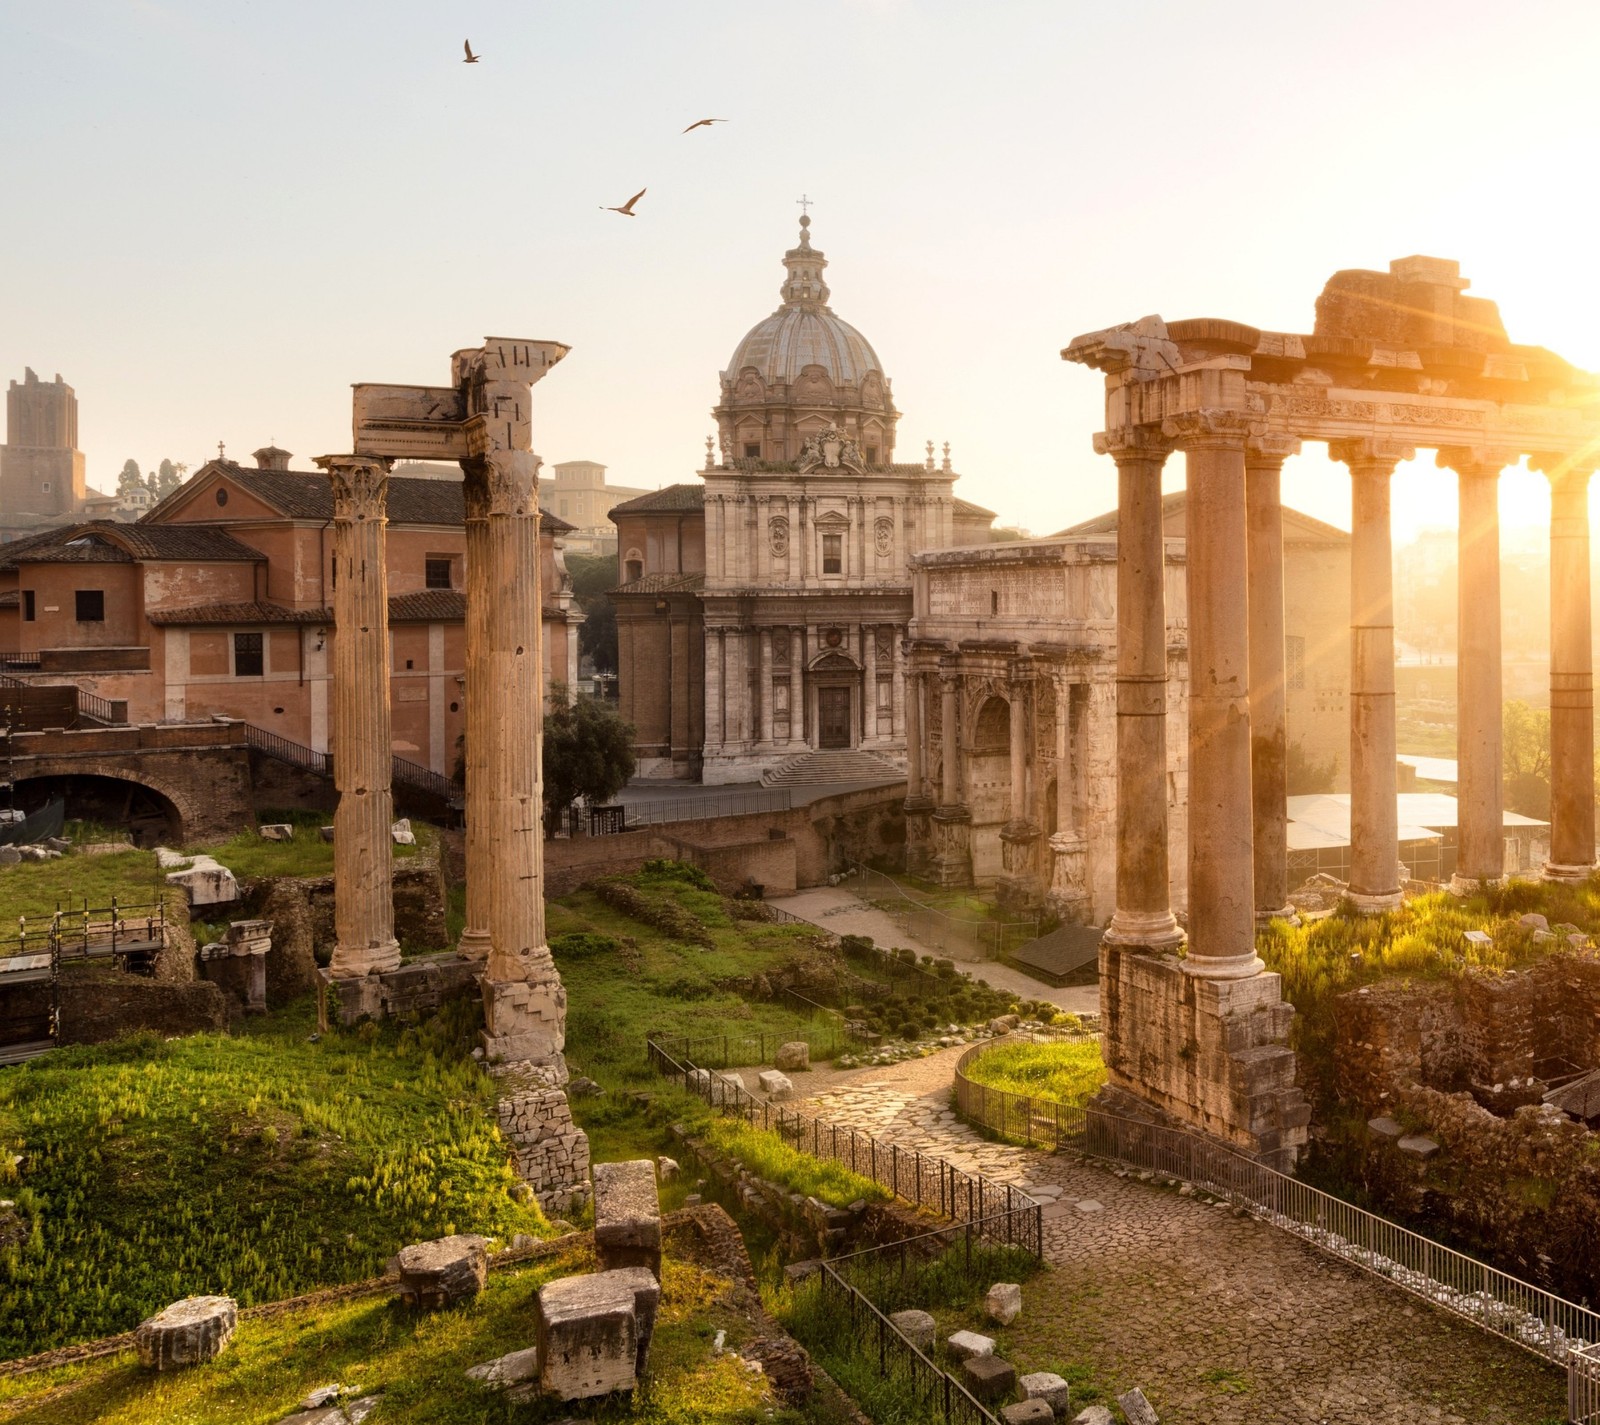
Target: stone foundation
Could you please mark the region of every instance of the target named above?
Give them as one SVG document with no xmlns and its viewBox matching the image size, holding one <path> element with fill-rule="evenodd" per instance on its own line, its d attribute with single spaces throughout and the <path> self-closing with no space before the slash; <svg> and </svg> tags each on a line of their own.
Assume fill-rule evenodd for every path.
<svg viewBox="0 0 1600 1425">
<path fill-rule="evenodd" d="M 1103 1047 L 1113 1113 L 1117 1094 L 1125 1094 L 1177 1123 L 1198 1128 L 1282 1170 L 1291 1170 L 1307 1137 L 1311 1109 L 1295 1082 L 1296 1060 L 1286 1041 L 1295 1009 L 1282 998 L 1281 977 L 1271 972 L 1234 980 L 1205 979 L 1186 973 L 1181 959 L 1103 943 L 1100 954 Z"/>
<path fill-rule="evenodd" d="M 333 1020 L 346 1027 L 364 1018 L 416 1019 L 432 1013 L 448 1000 L 475 992 L 481 966 L 452 952 L 404 963 L 394 970 L 362 976 L 334 976 L 330 970 L 320 968 L 314 971 L 319 991 L 319 1027 L 325 1031 Z"/>
<path fill-rule="evenodd" d="M 527 969 L 527 978 L 496 981 L 485 975 L 482 980 L 485 1018 L 483 1049 L 490 1062 L 514 1063 L 528 1061 L 539 1063 L 559 1060 L 564 1048 L 566 993 L 548 949 L 541 948 Z M 565 1068 L 561 1068 L 561 1081 L 565 1082 Z"/>
<path fill-rule="evenodd" d="M 497 1109 L 499 1129 L 511 1148 L 513 1169 L 531 1187 L 544 1212 L 558 1217 L 581 1207 L 590 1197 L 590 1156 L 587 1135 L 575 1125 L 562 1085 L 567 1081 L 565 1062 L 559 1058 L 552 1064 L 517 1063 L 495 1071 L 502 1087 Z"/>
</svg>

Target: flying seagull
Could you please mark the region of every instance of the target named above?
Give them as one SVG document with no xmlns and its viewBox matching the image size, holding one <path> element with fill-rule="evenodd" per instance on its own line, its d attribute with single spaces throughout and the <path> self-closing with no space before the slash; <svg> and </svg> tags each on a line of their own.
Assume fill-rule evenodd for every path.
<svg viewBox="0 0 1600 1425">
<path fill-rule="evenodd" d="M 480 57 L 473 53 L 470 46 L 470 40 L 466 40 L 464 43 L 465 58 L 463 62 L 471 64 L 479 62 Z"/>
<path fill-rule="evenodd" d="M 691 124 L 682 132 L 687 133 L 697 128 L 714 124 L 720 122 L 726 122 L 726 119 L 716 118 L 705 118 Z"/>
<path fill-rule="evenodd" d="M 637 193 L 629 198 L 625 204 L 618 206 L 599 205 L 603 210 L 615 212 L 631 217 L 636 216 L 633 210 L 635 204 L 644 194 L 648 190 L 642 189 Z"/>
</svg>

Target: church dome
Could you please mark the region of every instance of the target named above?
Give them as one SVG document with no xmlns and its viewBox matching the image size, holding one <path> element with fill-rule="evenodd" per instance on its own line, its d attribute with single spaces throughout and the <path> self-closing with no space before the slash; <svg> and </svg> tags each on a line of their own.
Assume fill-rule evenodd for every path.
<svg viewBox="0 0 1600 1425">
<path fill-rule="evenodd" d="M 858 330 L 834 314 L 826 302 L 830 294 L 822 275 L 827 264 L 823 253 L 810 247 L 809 217 L 802 217 L 799 245 L 785 254 L 784 262 L 788 275 L 781 289 L 783 304 L 771 315 L 759 322 L 738 342 L 724 374 L 736 380 L 741 372 L 753 367 L 767 385 L 793 385 L 808 366 L 820 367 L 837 386 L 859 386 L 869 371 L 882 374 L 882 365 L 869 342 Z"/>
</svg>

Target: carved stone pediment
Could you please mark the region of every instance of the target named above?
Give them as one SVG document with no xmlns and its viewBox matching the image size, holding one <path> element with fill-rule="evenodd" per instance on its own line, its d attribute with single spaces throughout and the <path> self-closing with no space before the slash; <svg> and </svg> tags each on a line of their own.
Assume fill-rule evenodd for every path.
<svg viewBox="0 0 1600 1425">
<path fill-rule="evenodd" d="M 865 467 L 856 441 L 842 432 L 836 426 L 830 425 L 805 441 L 797 467 L 801 473 L 808 473 L 820 467 L 831 470 L 841 469 L 865 474 Z"/>
<path fill-rule="evenodd" d="M 828 650 L 811 661 L 810 668 L 812 672 L 827 672 L 831 671 L 846 672 L 858 671 L 859 665 L 848 655 L 837 650 Z"/>
<path fill-rule="evenodd" d="M 848 516 L 836 510 L 830 510 L 815 516 L 813 523 L 819 529 L 831 531 L 848 528 L 850 522 Z"/>
</svg>

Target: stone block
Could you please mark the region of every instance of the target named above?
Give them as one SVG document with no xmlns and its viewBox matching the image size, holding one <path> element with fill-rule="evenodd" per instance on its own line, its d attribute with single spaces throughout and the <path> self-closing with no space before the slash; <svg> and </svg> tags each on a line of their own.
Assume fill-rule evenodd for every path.
<svg viewBox="0 0 1600 1425">
<path fill-rule="evenodd" d="M 657 1157 L 656 1166 L 658 1181 L 663 1182 L 671 1181 L 678 1176 L 681 1170 L 679 1163 L 671 1158 L 663 1155 Z"/>
<path fill-rule="evenodd" d="M 212 1360 L 224 1349 L 237 1326 L 238 1310 L 234 1300 L 224 1296 L 185 1297 L 140 1324 L 135 1333 L 136 1349 L 142 1365 L 160 1371 L 186 1368 Z"/>
<path fill-rule="evenodd" d="M 976 1399 L 987 1404 L 995 1403 L 1008 1397 L 1015 1389 L 1017 1374 L 1014 1366 L 1000 1358 L 991 1354 L 969 1358 L 962 1362 L 961 1380 Z"/>
<path fill-rule="evenodd" d="M 257 829 L 261 839 L 282 843 L 292 841 L 294 836 L 294 828 L 292 824 L 263 824 Z"/>
<path fill-rule="evenodd" d="M 1108 1407 L 1096 1404 L 1088 1406 L 1074 1418 L 1073 1425 L 1114 1425 L 1112 1413 Z"/>
<path fill-rule="evenodd" d="M 780 1101 L 792 1098 L 794 1093 L 793 1081 L 782 1071 L 774 1069 L 761 1071 L 758 1075 L 758 1081 L 762 1092 L 773 1100 Z"/>
<path fill-rule="evenodd" d="M 391 839 L 395 845 L 416 845 L 416 838 L 412 827 L 409 818 L 403 818 L 394 822 L 391 827 Z"/>
<path fill-rule="evenodd" d="M 992 1018 L 988 1023 L 988 1028 L 991 1033 L 997 1035 L 1004 1035 L 1015 1029 L 1020 1022 L 1019 1016 L 1015 1014 L 1008 1014 Z"/>
<path fill-rule="evenodd" d="M 1002 1326 L 1008 1325 L 1020 1315 L 1022 1307 L 1021 1289 L 1019 1284 L 1009 1283 L 995 1283 L 987 1292 L 984 1301 L 985 1312 L 989 1319 Z"/>
<path fill-rule="evenodd" d="M 781 1071 L 790 1072 L 809 1069 L 809 1044 L 805 1041 L 790 1041 L 779 1046 L 774 1057 L 774 1067 Z"/>
<path fill-rule="evenodd" d="M 1521 916 L 1518 922 L 1519 926 L 1529 929 L 1547 931 L 1549 930 L 1549 923 L 1547 917 L 1540 913 L 1530 912 Z"/>
<path fill-rule="evenodd" d="M 1482 930 L 1468 930 L 1463 933 L 1463 939 L 1468 945 L 1481 948 L 1492 946 L 1493 942 L 1492 936 Z"/>
<path fill-rule="evenodd" d="M 1431 1138 L 1421 1135 L 1409 1135 L 1398 1140 L 1398 1150 L 1423 1162 L 1431 1158 L 1439 1152 L 1439 1144 Z"/>
<path fill-rule="evenodd" d="M 191 907 L 230 903 L 238 899 L 238 884 L 232 872 L 208 856 L 195 857 L 188 867 L 168 873 L 165 878 L 168 884 L 182 887 L 187 893 Z"/>
<path fill-rule="evenodd" d="M 995 1345 L 993 1339 L 970 1331 L 963 1330 L 954 1333 L 947 1338 L 946 1347 L 955 1358 L 962 1361 L 991 1356 Z"/>
<path fill-rule="evenodd" d="M 1070 1390 L 1068 1382 L 1055 1372 L 1034 1372 L 1022 1376 L 1018 1382 L 1025 1399 L 1043 1401 L 1055 1415 L 1064 1416 L 1070 1406 Z"/>
<path fill-rule="evenodd" d="M 713 1101 L 728 1104 L 738 1104 L 747 1091 L 741 1075 L 732 1071 L 721 1071 L 714 1073 L 712 1081 Z"/>
<path fill-rule="evenodd" d="M 896 1312 L 889 1316 L 890 1323 L 913 1345 L 925 1352 L 931 1350 L 936 1335 L 936 1319 L 926 1311 L 909 1309 Z"/>
<path fill-rule="evenodd" d="M 325 843 L 332 843 L 334 839 L 335 829 L 333 825 L 325 825 L 318 828 L 319 839 Z"/>
<path fill-rule="evenodd" d="M 703 1097 L 707 1096 L 710 1090 L 711 1082 L 711 1075 L 708 1070 L 696 1068 L 689 1071 L 687 1075 L 686 1084 L 689 1091 Z"/>
<path fill-rule="evenodd" d="M 489 1388 L 500 1390 L 512 1401 L 519 1402 L 531 1399 L 536 1392 L 538 1375 L 538 1347 L 529 1347 L 469 1368 L 465 1372 L 467 1377 Z"/>
<path fill-rule="evenodd" d="M 654 1163 L 648 1159 L 596 1165 L 593 1170 L 594 1198 L 594 1237 L 596 1258 L 602 1272 L 638 1267 L 645 1268 L 660 1280 L 662 1230 Z"/>
<path fill-rule="evenodd" d="M 1136 1387 L 1117 1397 L 1117 1402 L 1125 1417 L 1128 1425 L 1159 1425 L 1159 1417 L 1144 1395 L 1140 1388 Z"/>
<path fill-rule="evenodd" d="M 174 870 L 189 864 L 191 858 L 178 851 L 159 845 L 155 850 L 158 868 L 164 871 Z"/>
<path fill-rule="evenodd" d="M 1395 1119 L 1385 1116 L 1369 1119 L 1367 1125 L 1368 1131 L 1371 1136 L 1382 1141 L 1392 1143 L 1405 1136 L 1405 1130 Z"/>
<path fill-rule="evenodd" d="M 1004 1425 L 1049 1425 L 1055 1418 L 1054 1413 L 1049 1405 L 1042 1400 L 1036 1399 L 1025 1399 L 1024 1401 L 1005 1406 L 1000 1410 L 1000 1417 Z"/>
<path fill-rule="evenodd" d="M 535 1314 L 541 1383 L 545 1390 L 565 1400 L 582 1399 L 632 1389 L 647 1366 L 648 1350 L 659 1302 L 659 1285 L 649 1271 L 635 1268 L 565 1278 L 545 1285 L 538 1294 Z"/>
<path fill-rule="evenodd" d="M 398 1253 L 399 1279 L 397 1294 L 405 1305 L 427 1310 L 438 1309 L 475 1296 L 486 1283 L 487 1265 L 486 1243 L 482 1237 L 469 1234 L 458 1234 L 431 1241 L 408 1245 Z"/>
</svg>

